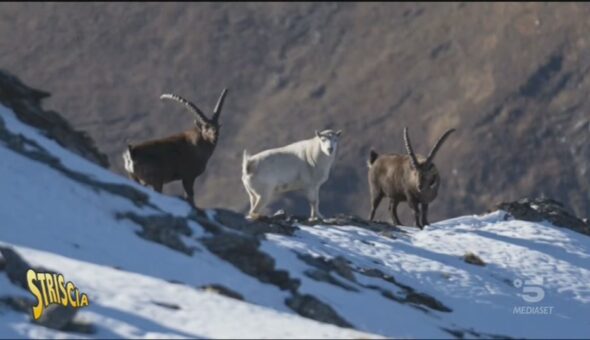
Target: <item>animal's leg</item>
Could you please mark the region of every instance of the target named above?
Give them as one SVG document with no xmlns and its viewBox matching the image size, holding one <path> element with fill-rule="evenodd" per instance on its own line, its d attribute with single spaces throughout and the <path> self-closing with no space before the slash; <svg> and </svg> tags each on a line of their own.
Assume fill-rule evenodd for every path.
<svg viewBox="0 0 590 340">
<path fill-rule="evenodd" d="M 272 193 L 271 195 L 272 190 L 270 190 L 266 189 L 259 193 L 253 206 L 249 214 L 248 218 L 253 219 L 257 219 L 261 217 L 260 210 L 263 209 L 270 200 L 272 196 Z"/>
<path fill-rule="evenodd" d="M 254 193 L 251 192 L 249 188 L 246 187 L 246 191 L 248 195 L 250 204 L 250 211 L 251 211 L 257 199 Z"/>
<path fill-rule="evenodd" d="M 194 194 L 193 187 L 195 178 L 186 178 L 182 180 L 182 184 L 185 192 L 185 197 L 187 200 L 191 205 L 195 206 L 194 199 Z"/>
<path fill-rule="evenodd" d="M 249 215 L 251 215 L 253 211 L 254 207 L 259 199 L 260 199 L 260 196 L 259 196 L 247 186 L 245 186 L 247 193 L 249 197 L 250 205 Z"/>
<path fill-rule="evenodd" d="M 391 199 L 390 202 L 390 210 L 392 221 L 397 225 L 402 225 L 402 224 L 397 214 L 397 210 L 399 202 L 398 200 Z"/>
<path fill-rule="evenodd" d="M 423 226 L 429 225 L 430 224 L 427 219 L 428 208 L 428 204 L 422 203 L 421 206 L 421 214 L 422 212 L 421 221 Z"/>
<path fill-rule="evenodd" d="M 242 177 L 242 181 L 245 189 L 248 195 L 250 203 L 250 208 L 247 217 L 250 218 L 254 215 L 253 214 L 254 208 L 260 198 L 260 196 L 253 190 L 252 190 L 246 177 Z"/>
<path fill-rule="evenodd" d="M 255 193 L 252 193 L 251 200 L 251 204 L 249 212 L 247 216 L 245 216 L 249 219 L 255 219 L 259 218 L 259 216 L 257 212 L 255 210 L 258 205 L 261 198 L 261 196 Z"/>
<path fill-rule="evenodd" d="M 416 226 L 420 228 L 421 229 L 423 227 L 420 220 L 420 211 L 418 202 L 415 201 L 409 197 L 407 199 L 408 204 L 413 211 L 414 213 L 415 220 Z"/>
<path fill-rule="evenodd" d="M 379 191 L 375 193 L 372 193 L 371 208 L 371 209 L 369 217 L 369 221 L 373 221 L 375 213 L 381 201 L 384 196 L 383 192 Z"/>
<path fill-rule="evenodd" d="M 319 188 L 314 188 L 307 191 L 306 194 L 308 200 L 310 205 L 310 216 L 309 220 L 311 221 L 324 218 L 322 214 L 319 211 Z"/>
</svg>

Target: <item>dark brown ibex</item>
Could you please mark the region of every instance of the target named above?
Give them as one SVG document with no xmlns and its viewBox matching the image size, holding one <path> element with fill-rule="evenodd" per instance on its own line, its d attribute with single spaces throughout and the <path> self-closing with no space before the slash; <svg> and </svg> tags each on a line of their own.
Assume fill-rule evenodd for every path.
<svg viewBox="0 0 590 340">
<path fill-rule="evenodd" d="M 150 141 L 135 145 L 129 145 L 123 155 L 126 170 L 132 179 L 143 185 L 151 185 L 156 191 L 161 192 L 164 184 L 176 180 L 181 180 L 188 201 L 194 205 L 194 198 L 193 185 L 196 178 L 203 173 L 206 168 L 207 163 L 215 148 L 218 140 L 220 127 L 219 118 L 227 92 L 224 88 L 217 102 L 211 119 L 207 118 L 203 112 L 193 103 L 179 96 L 172 94 L 162 94 L 159 98 L 173 100 L 184 104 L 196 117 L 193 128 L 178 134 L 164 138 Z"/>
<path fill-rule="evenodd" d="M 433 160 L 440 147 L 448 137 L 456 129 L 451 129 L 445 132 L 436 143 L 426 158 L 414 153 L 406 127 L 404 131 L 404 140 L 408 155 L 393 154 L 379 155 L 373 150 L 370 151 L 368 176 L 371 200 L 371 210 L 369 218 L 372 222 L 376 211 L 381 201 L 386 195 L 390 200 L 389 209 L 394 223 L 400 225 L 401 223 L 397 214 L 397 207 L 399 202 L 406 201 L 414 212 L 416 225 L 421 228 L 429 224 L 427 219 L 428 205 L 436 198 L 440 182 L 440 177 Z"/>
</svg>

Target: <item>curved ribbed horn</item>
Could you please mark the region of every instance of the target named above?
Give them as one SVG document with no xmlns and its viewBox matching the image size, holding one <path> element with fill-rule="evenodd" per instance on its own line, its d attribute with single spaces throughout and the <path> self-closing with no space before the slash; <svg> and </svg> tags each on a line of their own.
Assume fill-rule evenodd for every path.
<svg viewBox="0 0 590 340">
<path fill-rule="evenodd" d="M 202 111 L 194 104 L 191 102 L 177 95 L 173 94 L 162 94 L 159 99 L 168 99 L 173 100 L 179 102 L 183 104 L 193 112 L 198 120 L 203 124 L 207 123 L 209 121 Z"/>
<path fill-rule="evenodd" d="M 406 126 L 404 129 L 404 136 L 405 146 L 408 153 L 410 157 L 413 167 L 417 169 L 418 167 L 418 162 L 415 154 L 411 145 L 410 139 L 408 133 L 408 129 Z"/>
<path fill-rule="evenodd" d="M 453 128 L 447 131 L 441 136 L 432 149 L 427 158 L 427 163 L 431 163 L 432 161 L 439 149 L 450 134 L 454 132 L 456 130 Z"/>
<path fill-rule="evenodd" d="M 212 118 L 213 122 L 217 123 L 218 120 L 222 109 L 226 94 L 227 94 L 227 88 L 224 88 L 218 100 L 214 110 L 214 114 Z"/>
</svg>

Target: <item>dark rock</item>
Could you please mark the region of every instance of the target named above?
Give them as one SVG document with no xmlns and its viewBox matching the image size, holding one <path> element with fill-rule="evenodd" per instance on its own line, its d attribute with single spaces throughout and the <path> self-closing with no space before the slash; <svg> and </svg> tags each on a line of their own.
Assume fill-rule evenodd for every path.
<svg viewBox="0 0 590 340">
<path fill-rule="evenodd" d="M 178 280 L 172 279 L 166 281 L 173 284 L 182 285 L 186 285 L 186 283 Z"/>
<path fill-rule="evenodd" d="M 402 289 L 404 294 L 400 295 L 397 295 L 390 291 L 377 286 L 365 285 L 364 287 L 380 291 L 384 297 L 388 298 L 402 304 L 409 304 L 423 311 L 427 311 L 423 307 L 443 312 L 452 312 L 452 309 L 444 305 L 444 304 L 428 294 L 417 292 L 411 287 L 396 281 L 394 277 L 384 273 L 380 270 L 375 268 L 353 268 L 353 270 L 366 276 L 382 279 Z"/>
<path fill-rule="evenodd" d="M 488 333 L 477 332 L 472 329 L 453 329 L 449 328 L 441 327 L 441 329 L 458 339 L 482 338 L 489 339 L 514 339 L 514 338 L 503 335 L 494 334 Z"/>
<path fill-rule="evenodd" d="M 357 292 L 360 290 L 350 285 L 346 284 L 335 278 L 328 272 L 320 270 L 305 270 L 305 275 L 317 281 L 324 282 L 337 286 L 346 290 L 351 291 Z"/>
<path fill-rule="evenodd" d="M 332 218 L 326 219 L 322 223 L 328 225 L 353 226 L 360 227 L 377 232 L 390 232 L 392 231 L 402 233 L 408 233 L 398 227 L 385 222 L 373 221 L 368 221 L 357 216 L 348 215 L 344 215 L 340 214 Z"/>
<path fill-rule="evenodd" d="M 31 317 L 31 322 L 53 329 L 69 332 L 87 334 L 92 334 L 96 333 L 96 328 L 90 324 L 77 322 L 74 318 L 78 310 L 71 307 L 65 308 L 60 305 L 53 304 L 45 308 L 42 315 L 38 320 L 33 320 Z M 6 306 L 16 312 L 25 314 L 30 316 L 32 309 L 36 302 L 32 299 L 24 297 L 10 296 L 0 297 L 0 306 Z"/>
<path fill-rule="evenodd" d="M 178 305 L 165 302 L 154 301 L 150 301 L 154 304 L 158 306 L 172 310 L 178 310 L 182 309 Z"/>
<path fill-rule="evenodd" d="M 203 244 L 207 247 L 207 249 L 219 257 L 229 262 L 245 273 L 256 278 L 262 282 L 269 283 L 277 286 L 283 290 L 296 291 L 300 284 L 299 280 L 291 279 L 287 271 L 275 269 L 275 262 L 273 258 L 258 249 L 259 245 L 259 241 L 254 237 L 247 237 L 237 234 L 229 233 L 225 233 L 202 239 Z"/>
<path fill-rule="evenodd" d="M 347 260 L 339 256 L 332 259 L 327 258 L 318 256 L 319 257 L 314 257 L 310 255 L 304 254 L 299 254 L 297 257 L 306 263 L 326 272 L 334 271 L 342 277 L 352 282 L 356 282 L 354 275 L 352 270 L 348 264 Z"/>
<path fill-rule="evenodd" d="M 433 297 L 424 293 L 414 292 L 409 292 L 406 297 L 405 302 L 416 304 L 428 307 L 434 310 L 445 312 L 452 312 L 452 310 Z"/>
<path fill-rule="evenodd" d="M 466 253 L 463 257 L 463 260 L 467 263 L 468 263 L 480 266 L 485 266 L 485 262 L 478 256 L 473 253 L 469 252 L 470 253 Z"/>
<path fill-rule="evenodd" d="M 537 198 L 533 199 L 525 198 L 518 201 L 498 204 L 497 208 L 505 211 L 516 219 L 534 222 L 538 222 L 546 220 L 556 226 L 573 230 L 586 235 L 590 235 L 590 225 L 574 215 L 565 208 L 563 204 L 554 200 L 546 198 Z"/>
<path fill-rule="evenodd" d="M 405 231 L 397 227 L 384 222 L 368 221 L 356 216 L 346 215 L 339 214 L 334 217 L 321 220 L 310 221 L 307 216 L 292 216 L 288 215 L 282 210 L 277 211 L 273 216 L 263 216 L 255 221 L 246 220 L 242 215 L 229 211 L 220 209 L 215 211 L 223 212 L 222 216 L 225 216 L 217 220 L 225 225 L 224 220 L 233 225 L 237 226 L 237 229 L 243 230 L 253 234 L 268 233 L 277 233 L 291 236 L 298 228 L 295 226 L 298 224 L 309 226 L 321 225 L 354 226 L 363 228 L 377 232 L 385 232 L 389 233 L 393 232 L 406 233 Z M 227 219 L 232 215 L 236 216 L 236 220 Z M 245 222 L 239 222 L 242 218 Z M 392 234 L 388 236 L 394 238 Z"/>
<path fill-rule="evenodd" d="M 39 320 L 33 320 L 31 317 L 31 322 L 50 328 L 67 332 L 87 334 L 92 334 L 96 333 L 96 328 L 90 324 L 77 322 L 74 318 L 77 310 L 71 307 L 65 308 L 63 306 L 53 304 L 45 308 L 42 315 Z M 32 299 L 24 297 L 10 296 L 0 297 L 0 307 L 5 306 L 16 312 L 25 314 L 30 316 L 32 309 L 36 302 Z"/>
<path fill-rule="evenodd" d="M 33 300 L 29 298 L 17 296 L 4 296 L 0 298 L 0 306 L 5 306 L 17 312 L 31 314 L 31 308 L 36 304 Z"/>
<path fill-rule="evenodd" d="M 5 270 L 6 262 L 6 261 L 2 255 L 1 251 L 0 253 L 0 271 L 4 271 Z"/>
<path fill-rule="evenodd" d="M 208 292 L 212 292 L 228 297 L 242 301 L 244 301 L 244 299 L 242 295 L 222 285 L 218 284 L 212 284 L 208 285 L 205 285 L 198 288 L 201 290 L 203 290 Z"/>
<path fill-rule="evenodd" d="M 382 272 L 381 270 L 374 268 L 357 268 L 356 271 L 366 276 L 375 278 L 379 278 L 396 285 L 398 285 L 398 282 L 391 276 Z"/>
<path fill-rule="evenodd" d="M 16 251 L 9 247 L 0 247 L 0 252 L 5 262 L 5 270 L 6 274 L 11 282 L 19 286 L 24 289 L 28 289 L 26 274 L 29 269 L 31 269 L 31 265 L 24 260 Z"/>
<path fill-rule="evenodd" d="M 303 295 L 296 293 L 291 298 L 287 298 L 285 302 L 289 307 L 300 315 L 309 318 L 322 322 L 344 327 L 352 328 L 355 327 L 335 312 L 333 308 L 313 296 L 307 294 Z"/>
<path fill-rule="evenodd" d="M 124 213 L 119 213 L 116 215 L 117 219 L 129 219 L 142 227 L 142 231 L 136 233 L 143 238 L 166 246 L 170 248 L 191 256 L 196 248 L 186 246 L 180 238 L 181 235 L 188 236 L 192 236 L 192 231 L 188 225 L 186 219 L 167 214 L 161 215 L 142 216 L 129 212 Z"/>
<path fill-rule="evenodd" d="M 75 320 L 72 320 L 72 321 L 64 326 L 61 330 L 62 331 L 71 333 L 90 334 L 95 334 L 97 331 L 96 327 L 92 324 L 83 322 L 79 322 Z"/>
<path fill-rule="evenodd" d="M 325 85 L 321 85 L 317 87 L 310 92 L 309 97 L 315 99 L 319 99 L 323 97 L 326 91 L 326 89 Z"/>
<path fill-rule="evenodd" d="M 215 220 L 225 226 L 255 236 L 261 236 L 267 233 L 281 234 L 291 236 L 298 228 L 293 225 L 294 221 L 289 219 L 287 216 L 281 215 L 270 217 L 261 217 L 259 220 L 251 221 L 245 218 L 244 215 L 229 210 L 221 209 L 215 209 Z"/>
<path fill-rule="evenodd" d="M 108 167 L 109 165 L 107 156 L 100 152 L 96 147 L 94 142 L 85 132 L 81 132 L 73 129 L 69 123 L 57 113 L 53 111 L 46 111 L 41 108 L 41 99 L 49 97 L 49 93 L 31 88 L 25 85 L 17 78 L 0 69 L 0 102 L 13 110 L 15 114 L 21 121 L 42 131 L 50 138 L 55 140 L 62 146 L 91 161 L 104 167 Z"/>
<path fill-rule="evenodd" d="M 446 328 L 445 329 L 444 327 L 440 329 L 442 329 L 446 332 L 453 336 L 454 337 L 458 339 L 463 339 L 464 337 L 464 333 L 463 331 Z"/>
<path fill-rule="evenodd" d="M 54 304 L 49 304 L 44 310 L 41 316 L 38 320 L 33 320 L 33 322 L 44 326 L 53 329 L 59 330 L 63 330 L 68 324 L 72 322 L 76 314 L 77 314 L 78 308 L 73 308 L 72 306 L 64 307 L 62 305 Z"/>
<path fill-rule="evenodd" d="M 545 64 L 539 66 L 539 67 L 522 86 L 519 90 L 520 94 L 525 97 L 535 97 L 544 94 L 543 91 L 555 76 L 558 75 L 562 68 L 563 62 L 563 55 L 556 53 L 547 60 Z"/>
<path fill-rule="evenodd" d="M 436 59 L 441 55 L 448 51 L 450 49 L 451 45 L 451 41 L 447 41 L 438 45 L 434 48 L 431 51 L 430 55 L 431 59 Z"/>
</svg>

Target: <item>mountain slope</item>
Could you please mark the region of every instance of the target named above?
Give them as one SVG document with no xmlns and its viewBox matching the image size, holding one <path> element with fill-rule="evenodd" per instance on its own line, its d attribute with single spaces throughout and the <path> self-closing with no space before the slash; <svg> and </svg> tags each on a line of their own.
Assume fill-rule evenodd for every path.
<svg viewBox="0 0 590 340">
<path fill-rule="evenodd" d="M 411 227 L 393 228 L 380 223 L 369 224 L 359 219 L 339 217 L 325 221 L 325 225 L 310 225 L 302 220 L 279 216 L 251 224 L 238 214 L 222 209 L 197 211 L 178 198 L 157 194 L 78 156 L 18 120 L 11 110 L 0 106 L 0 178 L 8 179 L 2 186 L 0 246 L 11 248 L 32 266 L 59 271 L 89 295 L 90 305 L 77 313 L 68 329 L 53 330 L 29 323 L 28 309 L 23 313 L 11 308 L 10 298 L 33 298 L 11 278 L 9 257 L 3 252 L 5 267 L 0 273 L 0 336 L 5 337 L 298 337 L 485 337 L 584 337 L 590 330 L 584 318 L 590 302 L 590 291 L 585 283 L 590 280 L 590 239 L 585 235 L 544 222 L 513 221 L 503 210 L 482 216 L 466 216 L 434 224 L 421 231 Z M 540 302 L 526 303 L 522 282 L 541 286 L 545 296 Z M 514 314 L 521 307 L 552 307 L 551 315 L 526 315 Z M 474 252 L 486 265 L 482 267 L 468 263 L 461 258 L 468 252 Z"/>
<path fill-rule="evenodd" d="M 195 187 L 197 205 L 244 211 L 249 201 L 240 181 L 240 161 L 243 148 L 255 152 L 313 136 L 313 131 L 329 126 L 344 129 L 344 137 L 333 173 L 321 192 L 321 208 L 329 215 L 340 213 L 368 216 L 369 204 L 365 162 L 371 146 L 380 152 L 405 152 L 402 141 L 403 126 L 408 125 L 417 151 L 424 154 L 447 128 L 458 128 L 435 159 L 442 176 L 441 193 L 430 209 L 433 221 L 475 212 L 482 212 L 498 202 L 545 194 L 566 204 L 580 216 L 590 216 L 589 136 L 590 47 L 588 38 L 590 7 L 587 3 L 259 3 L 239 4 L 207 3 L 127 4 L 1 3 L 0 8 L 0 48 L 0 64 L 30 84 L 55 94 L 46 103 L 63 114 L 75 127 L 87 131 L 108 156 L 113 170 L 123 174 L 122 156 L 128 138 L 132 143 L 164 136 L 189 127 L 192 119 L 180 106 L 158 101 L 162 92 L 174 92 L 192 99 L 205 110 L 210 110 L 223 87 L 231 89 L 223 115 L 220 145 Z M 281 201 L 290 213 L 304 213 L 308 207 L 298 196 Z M 180 194 L 180 185 L 174 184 L 164 190 Z M 378 215 L 385 219 L 386 209 L 381 208 Z M 408 209 L 401 206 L 406 219 Z"/>
<path fill-rule="evenodd" d="M 184 216 L 190 213 L 189 205 L 177 199 L 156 195 L 146 190 L 135 188 L 149 198 L 149 207 L 138 207 L 136 202 L 81 183 L 39 161 L 17 153 L 3 145 L 0 150 L 3 175 L 11 179 L 3 188 L 3 200 L 2 215 L 2 235 L 0 243 L 12 246 L 30 263 L 58 271 L 77 284 L 81 291 L 89 295 L 91 305 L 80 313 L 83 321 L 97 325 L 96 337 L 166 337 L 170 336 L 197 337 L 354 337 L 367 335 L 323 325 L 284 313 L 287 309 L 279 304 L 284 294 L 271 286 L 267 287 L 219 260 L 198 246 L 194 250 L 199 256 L 191 257 L 158 244 L 148 242 L 134 234 L 139 229 L 133 222 L 116 217 L 119 212 L 133 212 L 139 215 L 162 213 Z M 63 162 L 64 167 L 79 171 L 95 180 L 105 183 L 132 185 L 127 181 L 75 156 L 21 123 L 5 108 L 1 106 L 0 111 L 4 127 L 11 133 L 25 137 L 24 152 L 46 152 Z M 2 322 L 0 336 L 51 337 L 64 334 L 29 325 L 25 316 L 16 317 L 3 308 L 1 316 L 8 322 Z M 271 307 L 264 308 L 218 296 L 217 294 L 195 289 L 212 283 L 234 288 L 250 302 Z M 2 294 L 13 293 L 28 295 L 25 291 L 14 289 L 3 274 L 2 279 Z M 186 241 L 192 242 L 204 233 L 202 227 L 189 222 L 192 238 Z M 156 301 L 180 307 L 176 314 L 168 308 L 156 305 Z"/>
</svg>

